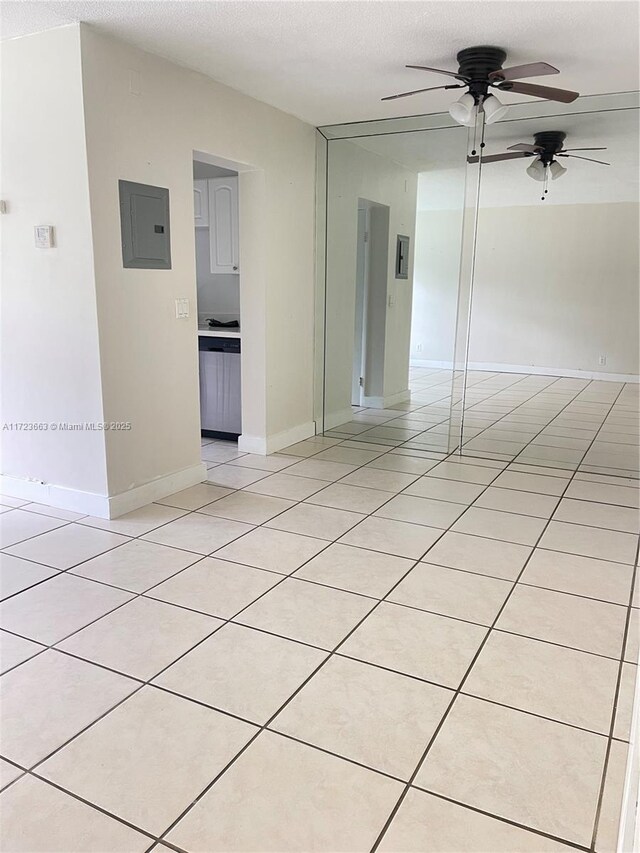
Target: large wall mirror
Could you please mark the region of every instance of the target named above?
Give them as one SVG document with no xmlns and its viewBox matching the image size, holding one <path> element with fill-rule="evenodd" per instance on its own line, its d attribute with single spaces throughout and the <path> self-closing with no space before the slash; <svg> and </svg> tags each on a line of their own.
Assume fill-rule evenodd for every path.
<svg viewBox="0 0 640 853">
<path fill-rule="evenodd" d="M 427 116 L 321 129 L 319 269 L 317 418 L 327 435 L 367 445 L 392 446 L 396 454 L 437 459 L 452 453 L 528 466 L 550 474 L 574 470 L 637 477 L 639 446 L 634 424 L 638 407 L 638 99 L 633 95 L 584 97 L 570 105 L 532 103 L 512 106 L 506 119 L 484 128 L 484 148 L 479 147 L 480 133 L 454 124 L 448 116 Z M 555 144 L 557 164 L 545 169 L 549 154 Z"/>
<path fill-rule="evenodd" d="M 638 446 L 634 423 L 638 409 L 638 230 L 638 110 L 626 108 L 503 121 L 487 127 L 481 172 L 464 409 L 463 453 L 547 468 L 587 471 L 625 476 L 638 471 Z M 543 163 L 559 148 L 568 154 L 555 155 L 549 169 Z M 530 145 L 532 150 L 517 152 L 513 147 Z"/>
<path fill-rule="evenodd" d="M 458 429 L 451 430 L 452 385 L 465 189 L 468 130 L 447 120 L 444 126 L 414 130 L 386 130 L 328 142 L 326 170 L 326 253 L 322 393 L 324 433 L 364 443 L 399 446 L 415 455 L 445 455 L 450 449 L 450 434 L 457 440 Z"/>
</svg>

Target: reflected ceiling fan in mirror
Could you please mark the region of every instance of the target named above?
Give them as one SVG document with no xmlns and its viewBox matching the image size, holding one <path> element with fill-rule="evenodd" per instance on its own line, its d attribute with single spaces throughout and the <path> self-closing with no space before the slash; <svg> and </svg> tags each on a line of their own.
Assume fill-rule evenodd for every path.
<svg viewBox="0 0 640 853">
<path fill-rule="evenodd" d="M 482 164 L 524 158 L 534 158 L 526 170 L 529 177 L 545 183 L 542 201 L 548 192 L 547 187 L 549 176 L 553 181 L 563 176 L 567 170 L 556 158 L 560 157 L 580 159 L 602 165 L 612 165 L 607 162 L 572 153 L 578 151 L 597 151 L 608 150 L 604 147 L 564 148 L 566 133 L 562 131 L 545 131 L 534 134 L 534 143 L 518 143 L 508 147 L 506 152 L 499 154 L 482 156 Z M 479 163 L 480 156 L 467 156 L 468 163 Z"/>
<path fill-rule="evenodd" d="M 457 54 L 458 72 L 443 70 L 421 65 L 407 65 L 408 68 L 446 75 L 457 79 L 459 83 L 413 90 L 382 98 L 383 101 L 394 100 L 434 90 L 467 88 L 467 92 L 448 109 L 455 121 L 466 126 L 474 126 L 479 111 L 483 111 L 486 124 L 490 124 L 504 117 L 508 109 L 489 89 L 510 92 L 569 104 L 579 96 L 578 92 L 520 82 L 522 78 L 535 77 L 559 73 L 558 69 L 544 62 L 538 62 L 503 68 L 507 55 L 505 49 L 489 46 L 478 46 L 462 50 Z"/>
</svg>

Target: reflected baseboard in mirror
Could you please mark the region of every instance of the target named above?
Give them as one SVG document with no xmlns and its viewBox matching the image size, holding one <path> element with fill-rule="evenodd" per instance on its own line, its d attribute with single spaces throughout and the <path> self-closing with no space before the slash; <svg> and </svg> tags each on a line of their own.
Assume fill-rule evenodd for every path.
<svg viewBox="0 0 640 853">
<path fill-rule="evenodd" d="M 347 440 L 395 447 L 393 453 L 440 458 L 454 451 L 465 457 L 510 461 L 545 470 L 600 472 L 616 477 L 638 476 L 637 378 L 638 368 L 638 97 L 632 94 L 580 98 L 570 106 L 533 103 L 511 105 L 507 119 L 486 128 L 484 154 L 490 155 L 551 131 L 563 131 L 567 148 L 607 147 L 608 168 L 572 158 L 541 203 L 539 182 L 531 180 L 525 159 L 469 164 L 465 160 L 478 141 L 442 116 L 426 116 L 320 129 L 327 156 L 318 177 L 325 206 L 320 238 L 323 346 L 317 371 L 323 389 L 317 416 L 325 431 Z M 408 235 L 412 249 L 406 281 L 394 279 L 396 234 Z M 376 231 L 370 212 L 384 211 L 385 227 Z M 471 370 L 472 364 L 496 365 L 496 369 Z M 565 365 L 558 375 L 547 375 L 556 364 Z M 362 225 L 363 208 L 369 209 L 369 223 Z"/>
</svg>

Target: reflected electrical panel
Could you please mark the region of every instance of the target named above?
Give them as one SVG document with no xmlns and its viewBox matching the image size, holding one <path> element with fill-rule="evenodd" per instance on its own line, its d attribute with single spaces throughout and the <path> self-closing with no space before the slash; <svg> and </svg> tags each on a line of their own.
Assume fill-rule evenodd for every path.
<svg viewBox="0 0 640 853">
<path fill-rule="evenodd" d="M 325 286 L 324 321 L 323 422 L 325 433 L 441 456 L 449 451 L 450 416 L 465 183 L 467 128 L 452 126 L 408 132 L 371 134 L 356 138 L 327 141 Z"/>
<path fill-rule="evenodd" d="M 410 238 L 404 235 L 398 235 L 396 245 L 396 254 L 395 277 L 397 279 L 408 280 L 409 268 Z"/>
<path fill-rule="evenodd" d="M 436 459 L 454 452 L 507 462 L 515 459 L 524 464 L 629 472 L 637 452 L 593 443 L 597 434 L 554 435 L 572 415 L 598 408 L 603 419 L 619 395 L 626 406 L 638 403 L 624 381 L 638 372 L 638 255 L 638 98 L 624 95 L 582 98 L 574 104 L 534 103 L 511 105 L 508 118 L 484 128 L 482 112 L 472 129 L 453 124 L 447 116 L 426 116 L 322 129 L 320 245 L 321 271 L 317 325 L 322 345 L 317 419 L 327 435 L 396 448 L 397 453 Z"/>
</svg>

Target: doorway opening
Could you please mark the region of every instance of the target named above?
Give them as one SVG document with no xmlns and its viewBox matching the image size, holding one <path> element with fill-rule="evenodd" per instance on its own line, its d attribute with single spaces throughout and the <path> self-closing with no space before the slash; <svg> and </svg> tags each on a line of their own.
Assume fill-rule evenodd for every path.
<svg viewBox="0 0 640 853">
<path fill-rule="evenodd" d="M 389 255 L 389 229 L 390 207 L 360 197 L 358 201 L 354 333 L 351 403 L 357 407 L 363 406 L 376 407 L 382 405 L 384 381 L 387 295 Z"/>
<path fill-rule="evenodd" d="M 241 329 L 240 314 L 240 289 L 238 172 L 228 166 L 201 160 L 194 152 L 193 167 L 193 187 L 198 328 L 198 351 L 201 437 L 205 440 L 237 441 L 242 432 Z"/>
</svg>

